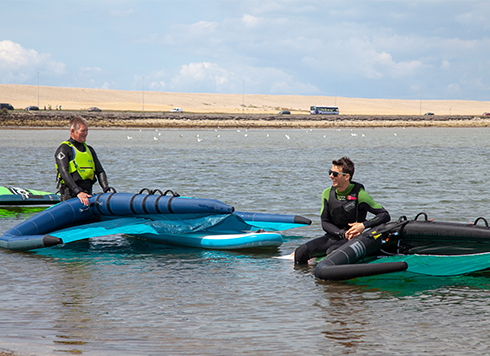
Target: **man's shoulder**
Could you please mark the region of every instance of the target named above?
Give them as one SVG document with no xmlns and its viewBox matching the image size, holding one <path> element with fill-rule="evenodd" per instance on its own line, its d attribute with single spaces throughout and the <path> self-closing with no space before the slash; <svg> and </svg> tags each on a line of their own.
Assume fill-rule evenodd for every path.
<svg viewBox="0 0 490 356">
<path fill-rule="evenodd" d="M 60 151 L 67 151 L 65 152 L 71 151 L 70 143 L 68 141 L 64 141 L 58 146 L 57 151 L 57 152 Z"/>
<path fill-rule="evenodd" d="M 330 192 L 332 187 L 331 186 L 327 188 L 323 191 L 322 196 L 328 195 Z"/>
<path fill-rule="evenodd" d="M 351 183 L 352 185 L 352 189 L 356 188 L 357 189 L 360 191 L 365 191 L 365 188 L 363 184 L 358 182 L 352 181 Z"/>
<path fill-rule="evenodd" d="M 95 149 L 91 146 L 87 144 L 88 145 L 86 145 L 88 149 L 89 149 L 92 154 L 95 154 Z"/>
</svg>

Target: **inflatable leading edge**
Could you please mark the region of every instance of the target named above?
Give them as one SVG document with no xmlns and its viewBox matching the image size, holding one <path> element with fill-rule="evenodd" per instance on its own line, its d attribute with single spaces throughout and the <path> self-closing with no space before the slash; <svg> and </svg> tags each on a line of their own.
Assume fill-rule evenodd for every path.
<svg viewBox="0 0 490 356">
<path fill-rule="evenodd" d="M 201 214 L 205 213 L 224 214 L 229 214 L 235 211 L 233 207 L 214 199 L 184 198 L 182 197 L 124 193 L 102 193 L 89 199 L 89 207 L 83 206 L 77 197 L 55 205 L 37 214 L 7 231 L 0 238 L 0 248 L 15 250 L 27 250 L 51 246 L 63 243 L 62 239 L 48 235 L 52 232 L 71 226 L 100 221 L 101 216 L 126 216 L 146 214 Z"/>
<path fill-rule="evenodd" d="M 382 241 L 381 235 L 386 231 L 374 230 L 363 234 L 347 242 L 321 260 L 315 269 L 315 277 L 325 280 L 345 280 L 354 278 L 394 272 L 405 271 L 408 267 L 406 262 L 381 263 L 371 264 L 357 264 L 357 262 L 368 256 L 375 254 L 380 249 Z M 390 230 L 394 227 L 390 223 Z"/>
</svg>

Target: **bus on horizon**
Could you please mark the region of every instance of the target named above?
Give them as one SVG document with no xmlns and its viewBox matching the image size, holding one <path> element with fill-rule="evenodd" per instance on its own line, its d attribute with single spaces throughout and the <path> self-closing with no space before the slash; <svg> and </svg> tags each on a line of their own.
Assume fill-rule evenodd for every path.
<svg viewBox="0 0 490 356">
<path fill-rule="evenodd" d="M 339 115 L 339 110 L 337 106 L 311 106 L 310 109 L 310 114 L 315 115 L 313 114 L 328 115 Z"/>
</svg>

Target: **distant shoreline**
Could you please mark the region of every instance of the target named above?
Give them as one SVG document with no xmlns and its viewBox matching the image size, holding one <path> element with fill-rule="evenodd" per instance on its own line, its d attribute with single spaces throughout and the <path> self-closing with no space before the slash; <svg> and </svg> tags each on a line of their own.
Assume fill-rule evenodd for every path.
<svg viewBox="0 0 490 356">
<path fill-rule="evenodd" d="M 0 84 L 0 103 L 10 103 L 18 112 L 31 105 L 54 110 L 61 106 L 64 111 L 87 112 L 88 107 L 97 107 L 103 110 L 102 112 L 169 113 L 171 109 L 178 107 L 183 109 L 184 115 L 190 113 L 206 115 L 211 114 L 252 115 L 275 115 L 284 110 L 290 111 L 293 117 L 308 116 L 312 105 L 337 106 L 343 118 L 367 115 L 395 116 L 396 115 L 417 117 L 429 112 L 437 115 L 458 116 L 477 116 L 490 111 L 490 101 L 460 100 L 397 99 L 356 98 L 337 96 L 249 94 L 185 93 L 145 91 L 131 91 L 107 89 L 56 87 L 10 84 Z"/>
<path fill-rule="evenodd" d="M 96 113 L 77 111 L 57 111 L 21 112 L 15 111 L 4 113 L 0 112 L 0 128 L 4 129 L 25 127 L 48 128 L 67 128 L 71 118 L 75 116 L 81 116 L 88 120 L 90 127 L 95 128 L 163 128 L 175 129 L 184 128 L 304 128 L 370 127 L 485 127 L 490 126 L 490 117 L 468 116 L 446 116 L 438 115 L 430 116 L 408 115 L 281 115 L 255 114 L 213 114 L 191 113 L 133 112 L 120 112 L 108 111 Z"/>
</svg>

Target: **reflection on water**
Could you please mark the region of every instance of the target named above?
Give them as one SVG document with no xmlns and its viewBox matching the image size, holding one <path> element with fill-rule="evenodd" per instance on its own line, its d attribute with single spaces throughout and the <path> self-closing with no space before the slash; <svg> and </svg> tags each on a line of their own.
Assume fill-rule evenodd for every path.
<svg viewBox="0 0 490 356">
<path fill-rule="evenodd" d="M 234 355 L 243 354 L 264 355 L 287 354 L 340 355 L 351 354 L 374 355 L 482 355 L 490 345 L 487 340 L 489 320 L 488 299 L 490 293 L 488 272 L 455 277 L 436 278 L 406 273 L 362 278 L 353 281 L 329 282 L 315 280 L 312 267 L 293 268 L 291 261 L 271 258 L 291 253 L 296 247 L 321 233 L 319 218 L 321 192 L 330 184 L 327 173 L 331 160 L 346 155 L 356 162 L 355 180 L 363 183 L 370 194 L 390 211 L 394 219 L 403 214 L 410 218 L 423 211 L 436 220 L 472 222 L 479 216 L 488 216 L 489 197 L 486 180 L 490 143 L 487 139 L 490 129 L 399 128 L 379 129 L 305 130 L 90 130 L 88 140 L 96 149 L 109 177 L 110 185 L 122 192 L 137 192 L 143 188 L 172 189 L 183 195 L 220 199 L 239 210 L 303 215 L 313 220 L 312 226 L 286 232 L 284 244 L 280 248 L 240 251 L 214 251 L 158 244 L 118 235 L 29 252 L 0 251 L 0 296 L 0 347 L 24 354 L 84 353 L 99 355 Z M 4 184 L 55 192 L 54 150 L 67 136 L 68 130 L 0 130 L 0 170 Z M 39 208 L 2 208 L 0 212 L 1 233 L 37 212 Z"/>
</svg>

